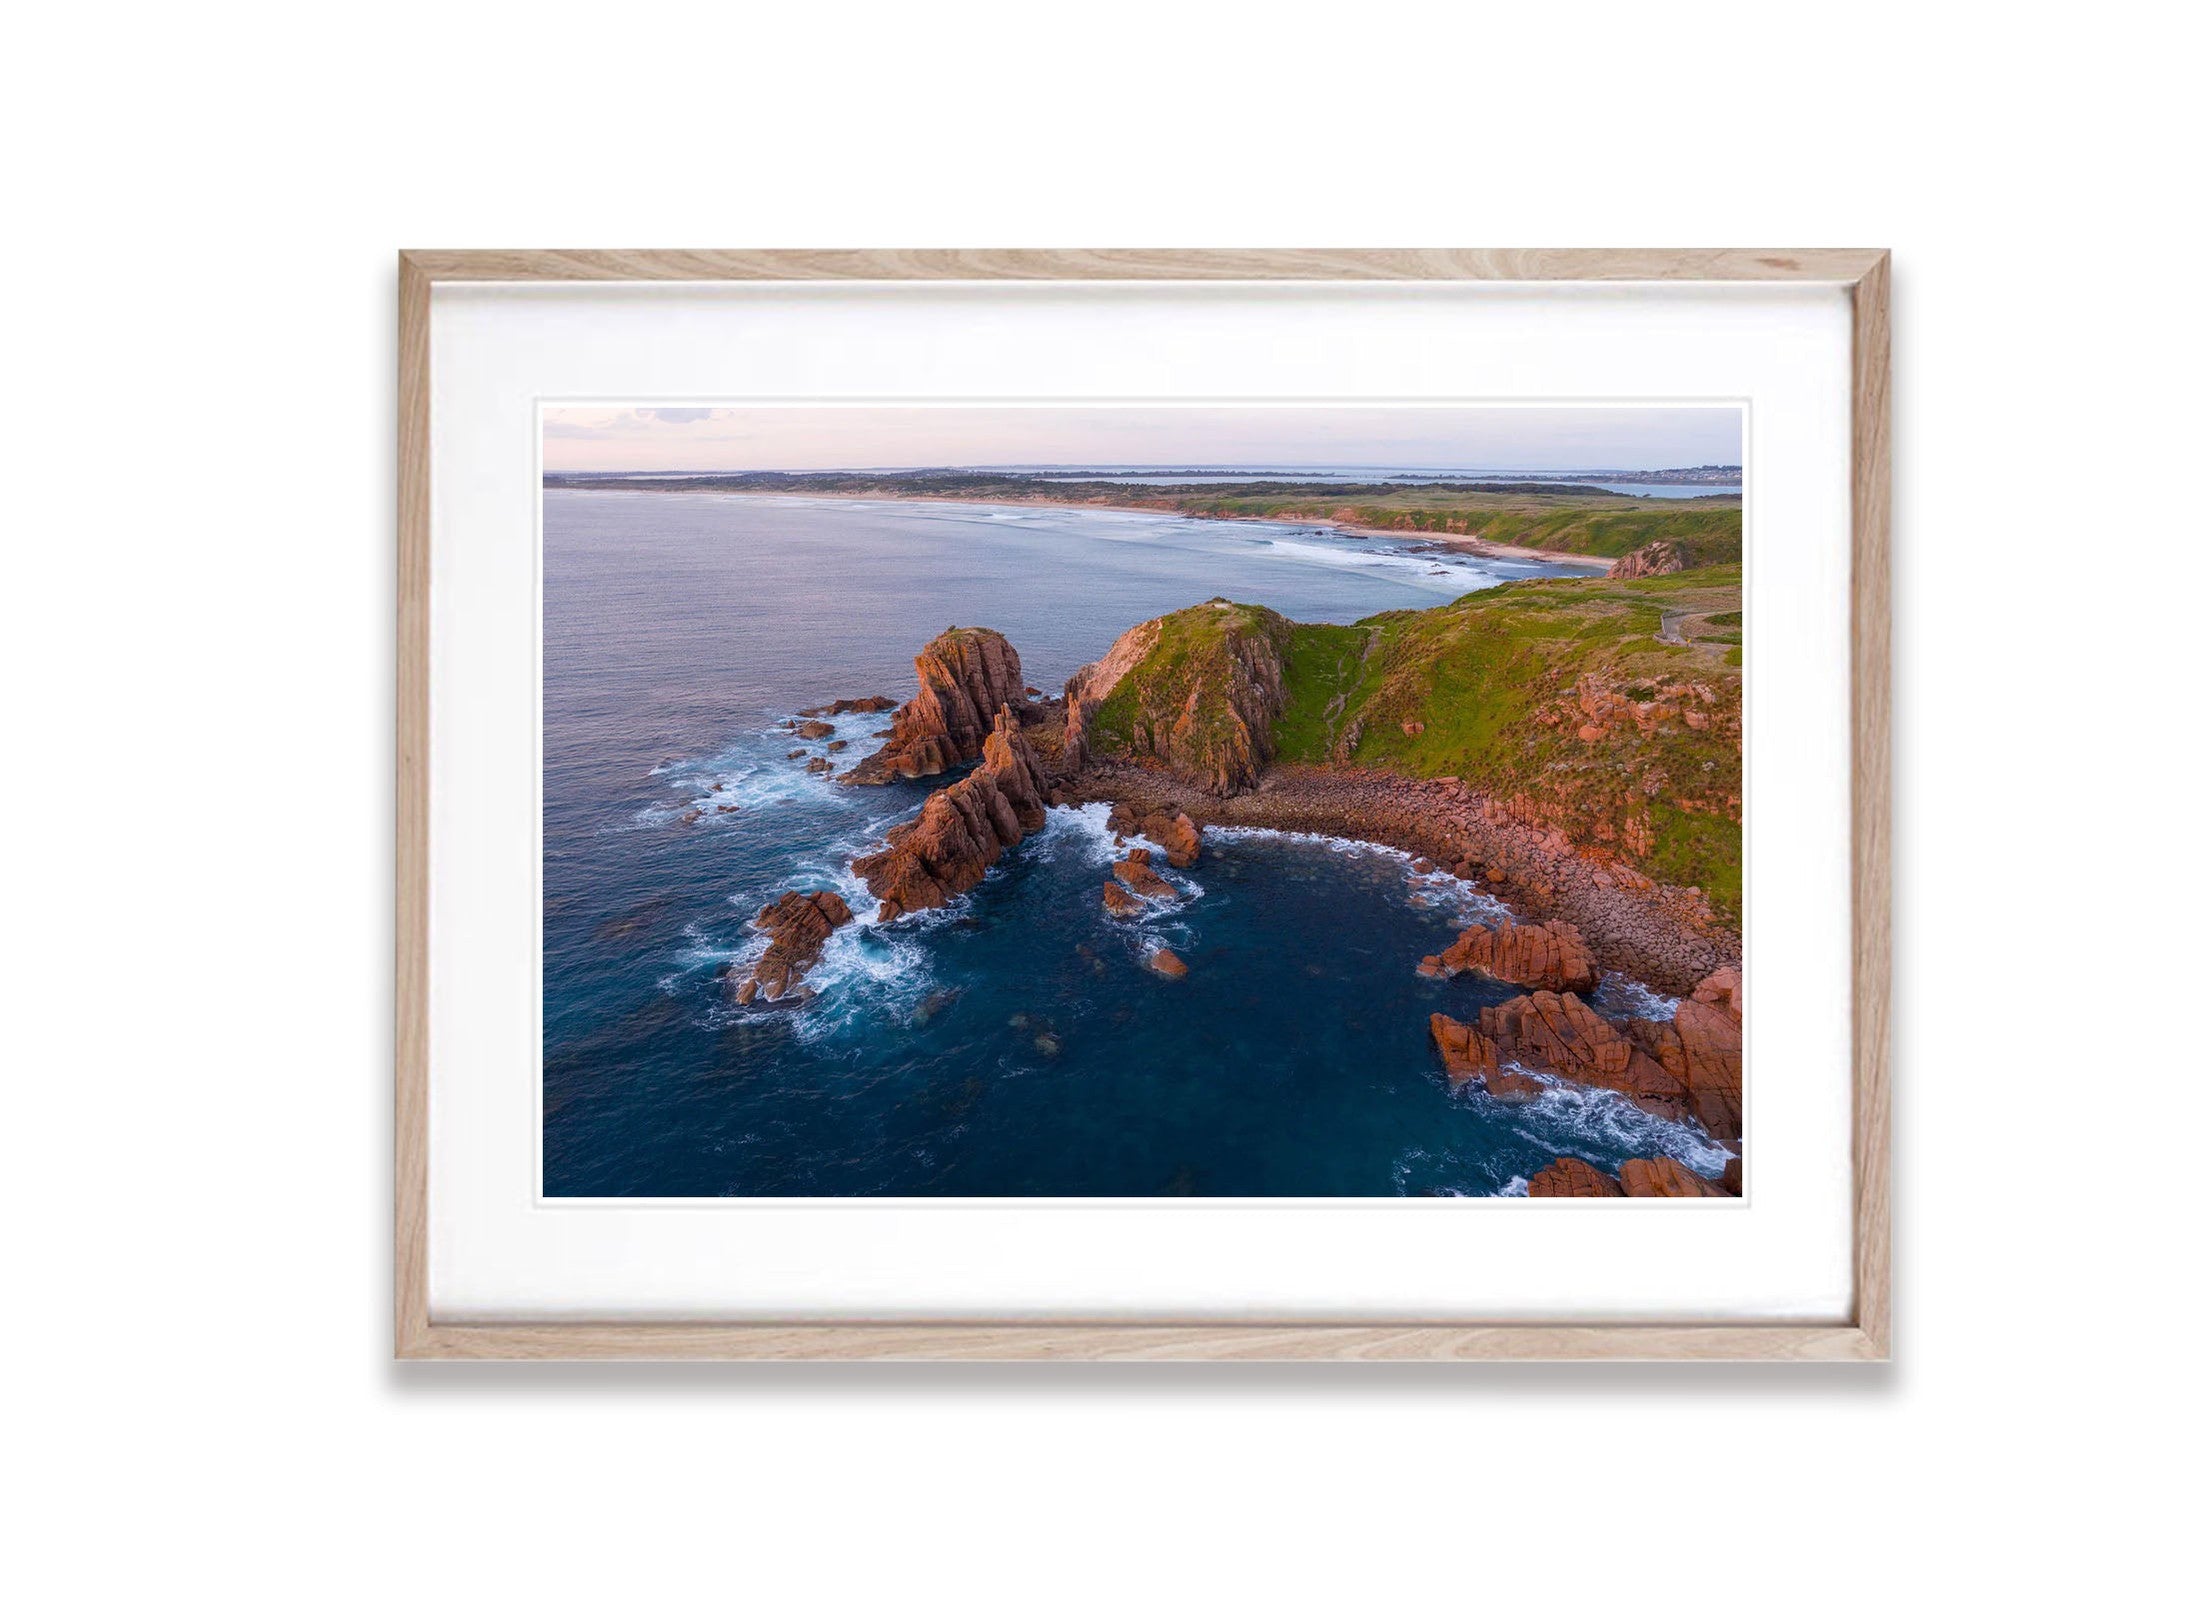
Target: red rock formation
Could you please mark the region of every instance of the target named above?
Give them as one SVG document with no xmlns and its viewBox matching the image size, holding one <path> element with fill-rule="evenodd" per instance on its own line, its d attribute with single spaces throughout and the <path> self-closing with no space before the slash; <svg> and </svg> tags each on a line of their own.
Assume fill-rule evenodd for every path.
<svg viewBox="0 0 2199 1599">
<path fill-rule="evenodd" d="M 1430 1025 L 1454 1081 L 1478 1075 L 1491 1095 L 1506 1099 L 1533 1098 L 1543 1087 L 1530 1073 L 1624 1093 L 1650 1113 L 1674 1119 L 1684 1112 L 1686 1087 L 1576 996 L 1545 991 L 1521 996 L 1500 1006 L 1484 1008 L 1471 1027 L 1439 1014 Z"/>
<path fill-rule="evenodd" d="M 1469 926 L 1446 951 L 1423 959 L 1420 969 L 1423 975 L 1453 977 L 1467 970 L 1478 971 L 1500 982 L 1552 992 L 1590 992 L 1599 980 L 1595 963 L 1578 928 L 1563 922 L 1536 924 L 1515 922 L 1494 928 L 1482 925 Z"/>
<path fill-rule="evenodd" d="M 1200 827 L 1182 810 L 1158 810 L 1141 814 L 1128 805 L 1118 804 L 1111 809 L 1108 821 L 1109 830 L 1118 839 L 1141 835 L 1161 845 L 1171 866 L 1181 869 L 1193 864 L 1201 854 L 1202 840 Z"/>
<path fill-rule="evenodd" d="M 1100 704 L 1142 659 L 1162 633 L 1162 620 L 1154 619 L 1137 625 L 1120 636 L 1101 660 L 1081 668 L 1065 684 L 1066 717 L 1064 741 L 1064 770 L 1071 775 L 1080 772 L 1089 753 L 1087 723 L 1091 708 Z"/>
<path fill-rule="evenodd" d="M 1732 1155 L 1726 1162 L 1718 1185 L 1730 1195 L 1741 1196 L 1743 1192 L 1743 1163 L 1741 1155 Z"/>
<path fill-rule="evenodd" d="M 1151 852 L 1143 848 L 1130 850 L 1126 859 L 1113 865 L 1114 876 L 1133 893 L 1148 899 L 1175 898 L 1178 892 L 1154 871 L 1151 865 Z"/>
<path fill-rule="evenodd" d="M 918 818 L 889 832 L 886 849 L 854 861 L 853 867 L 880 902 L 879 920 L 888 922 L 909 911 L 938 907 L 974 886 L 1007 849 L 1044 824 L 1046 778 L 1023 732 L 1012 704 L 995 709 L 992 731 L 981 744 L 982 762 L 972 774 L 928 797 Z"/>
<path fill-rule="evenodd" d="M 1437 1012 L 1430 1017 L 1430 1034 L 1453 1084 L 1483 1078 L 1493 1092 L 1505 1085 L 1490 1080 L 1504 1074 L 1498 1063 L 1493 1042 L 1473 1027 Z M 1517 1097 L 1532 1097 L 1534 1089 L 1522 1091 Z"/>
<path fill-rule="evenodd" d="M 1620 1197 L 1623 1191 L 1615 1178 L 1584 1161 L 1564 1156 L 1528 1178 L 1528 1196 L 1538 1198 L 1599 1198 Z"/>
<path fill-rule="evenodd" d="M 1708 1198 L 1729 1197 L 1676 1159 L 1662 1155 L 1653 1159 L 1638 1159 L 1622 1163 L 1618 1175 L 1619 1188 L 1629 1198 Z"/>
<path fill-rule="evenodd" d="M 870 696 L 858 698 L 839 698 L 827 704 L 803 710 L 800 715 L 804 717 L 827 717 L 855 713 L 871 713 L 894 709 L 898 702 L 887 696 Z"/>
<path fill-rule="evenodd" d="M 1262 609 L 1218 598 L 1198 607 L 1139 625 L 1119 638 L 1106 657 L 1072 676 L 1064 690 L 1069 703 L 1065 770 L 1074 775 L 1088 758 L 1088 729 L 1098 706 L 1118 692 L 1132 696 L 1124 741 L 1114 752 L 1159 763 L 1217 796 L 1231 796 L 1253 787 L 1274 752 L 1272 726 L 1285 704 L 1277 629 L 1287 635 L 1290 622 Z M 1173 681 L 1140 689 L 1124 687 L 1124 680 L 1161 643 L 1170 625 L 1198 631 L 1187 646 L 1189 657 L 1173 666 Z M 1219 613 L 1220 626 L 1207 629 Z"/>
<path fill-rule="evenodd" d="M 1026 697 L 1019 655 L 1001 634 L 985 628 L 952 628 L 932 640 L 914 659 L 920 691 L 896 712 L 885 746 L 861 762 L 843 781 L 871 784 L 890 782 L 896 778 L 933 775 L 980 757 L 1001 708 L 1018 708 Z"/>
<path fill-rule="evenodd" d="M 1144 908 L 1141 902 L 1118 882 L 1111 879 L 1102 884 L 1103 904 L 1108 914 L 1118 917 L 1134 915 Z"/>
<path fill-rule="evenodd" d="M 746 1004 L 758 997 L 777 1001 L 795 990 L 801 977 L 815 964 L 831 934 L 852 919 L 852 913 L 840 895 L 827 890 L 806 894 L 793 890 L 757 914 L 753 925 L 772 936 L 772 943 L 748 974 L 728 974 L 736 1003 Z"/>
<path fill-rule="evenodd" d="M 1616 561 L 1609 570 L 1608 577 L 1617 580 L 1656 576 L 1683 570 L 1688 564 L 1685 552 L 1678 546 L 1668 541 L 1658 540 L 1643 546 Z"/>
<path fill-rule="evenodd" d="M 1728 966 L 1715 970 L 1695 988 L 1692 997 L 1697 1002 L 1725 1011 L 1736 1024 L 1741 1023 L 1743 1006 L 1741 972 L 1736 968 Z"/>
<path fill-rule="evenodd" d="M 1738 1138 L 1742 1130 L 1742 1032 L 1738 1015 L 1722 1006 L 1693 998 L 1681 1001 L 1669 1023 L 1635 1019 L 1628 1028 L 1639 1045 L 1653 1055 L 1663 1069 L 1684 1086 L 1686 1105 L 1715 1139 Z M 1718 974 L 1701 986 L 1709 988 Z"/>
<path fill-rule="evenodd" d="M 1148 968 L 1164 978 L 1180 978 L 1187 974 L 1187 965 L 1169 949 L 1162 948 L 1155 951 L 1148 960 Z"/>
</svg>

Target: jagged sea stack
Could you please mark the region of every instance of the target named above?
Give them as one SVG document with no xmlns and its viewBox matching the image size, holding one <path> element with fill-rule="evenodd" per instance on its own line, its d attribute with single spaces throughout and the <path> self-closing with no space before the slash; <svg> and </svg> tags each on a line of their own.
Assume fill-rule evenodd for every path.
<svg viewBox="0 0 2199 1599">
<path fill-rule="evenodd" d="M 1021 708 L 1027 697 L 1019 655 L 1003 635 L 990 629 L 953 627 L 934 638 L 913 659 L 920 686 L 916 696 L 896 710 L 885 747 L 864 759 L 843 781 L 879 785 L 905 777 L 931 776 L 979 758 L 1001 708 Z"/>
</svg>

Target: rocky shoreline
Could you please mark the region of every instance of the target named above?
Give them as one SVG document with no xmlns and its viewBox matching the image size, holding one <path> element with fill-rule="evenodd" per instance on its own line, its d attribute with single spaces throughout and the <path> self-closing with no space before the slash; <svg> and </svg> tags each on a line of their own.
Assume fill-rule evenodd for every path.
<svg viewBox="0 0 2199 1599">
<path fill-rule="evenodd" d="M 1599 961 L 1667 993 L 1687 993 L 1721 967 L 1739 966 L 1741 940 L 1694 892 L 1657 883 L 1620 863 L 1587 860 L 1560 833 L 1517 818 L 1502 804 L 1453 782 L 1404 778 L 1388 773 L 1285 766 L 1269 769 L 1253 788 L 1224 798 L 1148 764 L 1085 758 L 1080 769 L 1055 783 L 1055 803 L 1119 802 L 1144 811 L 1181 810 L 1201 825 L 1252 826 L 1382 844 L 1437 861 L 1498 898 L 1527 920 L 1558 920 L 1575 927 Z"/>
<path fill-rule="evenodd" d="M 896 710 L 882 747 L 838 781 L 882 784 L 976 766 L 927 797 L 916 818 L 891 830 L 884 848 L 850 863 L 877 901 L 879 921 L 943 905 L 971 888 L 1055 806 L 1107 802 L 1117 840 L 1151 842 L 1180 870 L 1200 858 L 1202 827 L 1250 827 L 1385 845 L 1413 855 L 1417 872 L 1447 871 L 1499 898 L 1518 919 L 1501 927 L 1466 927 L 1451 946 L 1420 961 L 1420 976 L 1443 981 L 1471 969 L 1526 992 L 1469 1020 L 1432 1013 L 1429 1037 L 1454 1083 L 1473 1082 L 1498 1101 L 1533 1099 L 1552 1081 L 1619 1092 L 1654 1116 L 1693 1120 L 1736 1157 L 1715 1187 L 1671 1159 L 1628 1163 L 1617 1176 L 1564 1160 L 1531 1178 L 1528 1191 L 1556 1197 L 1697 1197 L 1738 1193 L 1742 1050 L 1740 936 L 1695 889 L 1661 884 L 1601 852 L 1584 857 L 1566 835 L 1451 777 L 1420 779 L 1368 768 L 1273 764 L 1269 720 L 1282 697 L 1281 671 L 1258 637 L 1229 635 L 1214 688 L 1229 710 L 1227 748 L 1188 744 L 1184 721 L 1133 727 L 1138 756 L 1099 756 L 1089 746 L 1086 715 L 1151 649 L 1150 623 L 1125 635 L 1108 658 L 1076 674 L 1058 700 L 1025 686 L 1015 648 L 988 628 L 949 628 L 916 657 L 919 693 Z M 801 978 L 852 913 L 836 894 L 789 892 L 756 919 L 774 942 L 752 970 L 726 972 L 727 995 L 740 1005 L 801 1000 Z M 1611 968 L 1677 999 L 1671 1019 L 1608 1020 L 1582 999 Z M 1100 898 L 1114 916 L 1175 895 L 1142 843 L 1114 865 Z M 1165 950 L 1149 961 L 1157 975 L 1181 979 L 1189 968 Z M 876 697 L 814 708 L 825 714 L 892 703 Z M 807 738 L 835 731 L 816 721 L 791 728 Z"/>
</svg>

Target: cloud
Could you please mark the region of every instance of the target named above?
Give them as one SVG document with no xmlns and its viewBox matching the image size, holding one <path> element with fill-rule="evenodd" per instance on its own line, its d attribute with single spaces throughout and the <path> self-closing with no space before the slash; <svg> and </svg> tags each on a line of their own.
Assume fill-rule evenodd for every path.
<svg viewBox="0 0 2199 1599">
<path fill-rule="evenodd" d="M 551 470 L 683 470 L 1050 466 L 1375 467 L 1545 471 L 1690 466 L 1741 460 L 1743 411 L 1735 405 L 1432 404 L 1427 406 L 1345 405 L 901 405 L 554 407 L 543 416 L 544 461 Z"/>
</svg>

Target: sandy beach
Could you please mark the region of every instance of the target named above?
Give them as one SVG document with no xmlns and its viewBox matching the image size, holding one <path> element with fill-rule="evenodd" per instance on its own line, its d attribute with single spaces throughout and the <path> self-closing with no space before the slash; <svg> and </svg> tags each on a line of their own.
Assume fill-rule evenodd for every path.
<svg viewBox="0 0 2199 1599">
<path fill-rule="evenodd" d="M 1608 572 L 1615 558 L 1494 543 L 1467 534 L 1415 529 L 1374 529 L 1332 518 L 1284 516 L 1235 517 L 1201 513 L 1197 517 L 1161 504 L 1131 504 L 1041 496 L 1014 498 L 910 496 L 876 493 L 819 492 L 794 494 L 728 489 L 695 490 L 667 489 L 654 492 L 702 492 L 761 499 L 839 499 L 915 505 L 961 504 L 1002 508 L 1055 508 L 1160 516 L 1193 520 L 1267 522 L 1319 528 L 1343 537 L 1380 537 L 1433 541 L 1455 546 L 1467 553 L 1486 557 L 1580 566 Z"/>
</svg>

